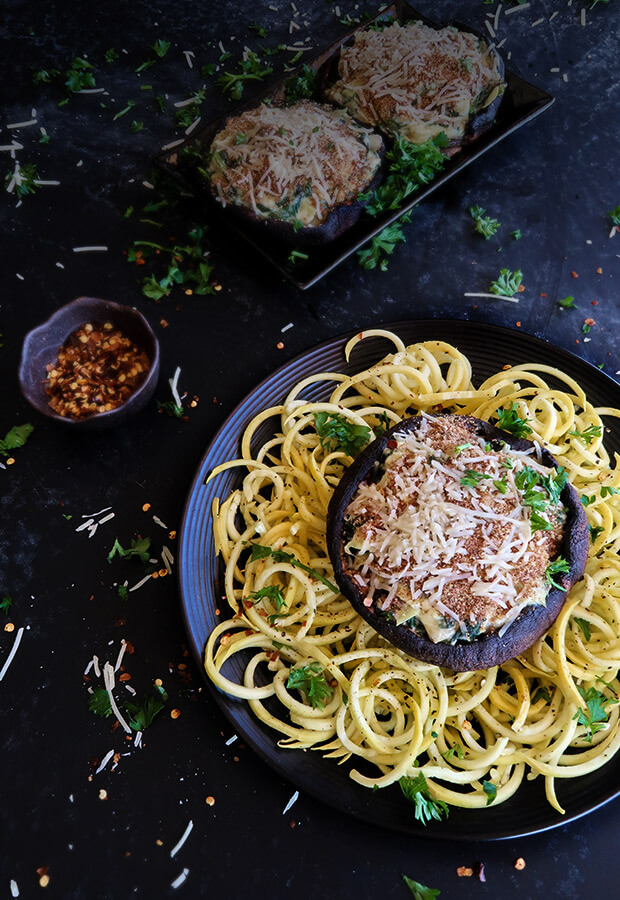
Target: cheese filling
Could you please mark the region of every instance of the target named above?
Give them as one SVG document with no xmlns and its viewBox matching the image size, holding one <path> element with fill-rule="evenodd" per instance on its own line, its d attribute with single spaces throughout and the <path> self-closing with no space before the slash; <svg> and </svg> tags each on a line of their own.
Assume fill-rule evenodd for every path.
<svg viewBox="0 0 620 900">
<path fill-rule="evenodd" d="M 342 50 L 339 65 L 339 78 L 327 93 L 331 100 L 345 107 L 359 120 L 373 126 L 377 125 L 414 143 L 421 143 L 443 132 L 453 141 L 463 138 L 469 119 L 487 106 L 503 92 L 505 85 L 499 70 L 499 58 L 484 41 L 472 34 L 450 27 L 435 30 L 416 21 L 402 26 L 397 22 L 381 30 L 368 29 L 358 32 L 352 45 Z"/>
<path fill-rule="evenodd" d="M 504 632 L 526 606 L 545 603 L 549 587 L 545 574 L 550 561 L 557 556 L 567 512 L 558 497 L 566 481 L 566 473 L 540 464 L 534 451 L 519 452 L 497 442 L 491 445 L 475 434 L 475 421 L 460 416 L 424 417 L 416 431 L 392 436 L 374 479 L 361 482 L 345 513 L 344 546 L 345 568 L 365 596 L 364 604 L 434 642 L 470 641 L 490 631 Z"/>
<path fill-rule="evenodd" d="M 258 218 L 275 218 L 291 223 L 296 227 L 321 225 L 336 206 L 353 202 L 369 186 L 381 163 L 382 138 L 353 121 L 347 112 L 308 101 L 302 101 L 290 107 L 262 105 L 230 119 L 212 142 L 207 173 L 216 197 L 222 205 L 233 204 L 251 209 Z"/>
</svg>

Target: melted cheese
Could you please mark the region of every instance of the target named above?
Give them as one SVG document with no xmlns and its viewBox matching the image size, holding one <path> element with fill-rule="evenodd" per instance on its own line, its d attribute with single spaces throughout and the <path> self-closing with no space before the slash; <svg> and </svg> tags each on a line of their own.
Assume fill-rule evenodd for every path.
<svg viewBox="0 0 620 900">
<path fill-rule="evenodd" d="M 525 605 L 544 603 L 548 589 L 544 571 L 557 552 L 565 509 L 549 501 L 539 514 L 549 521 L 552 530 L 532 532 L 529 508 L 514 478 L 526 466 L 544 478 L 554 474 L 529 452 L 485 450 L 485 441 L 464 425 L 462 417 L 448 416 L 439 418 L 425 417 L 417 431 L 393 437 L 380 480 L 362 482 L 345 514 L 352 536 L 345 548 L 350 570 L 366 596 L 366 605 L 391 612 L 399 625 L 406 622 L 435 641 L 468 639 L 510 623 Z M 541 500 L 549 499 L 542 486 L 535 489 Z"/>
<path fill-rule="evenodd" d="M 381 138 L 357 123 L 343 110 L 336 110 L 308 101 L 302 101 L 290 107 L 262 105 L 231 118 L 213 140 L 207 173 L 217 198 L 224 206 L 230 203 L 250 208 L 258 218 L 275 218 L 306 226 L 315 226 L 324 222 L 331 211 L 340 205 L 354 201 L 372 180 L 380 164 Z"/>
<path fill-rule="evenodd" d="M 450 27 L 435 30 L 416 21 L 403 26 L 397 23 L 378 31 L 368 29 L 357 33 L 353 44 L 341 52 L 338 81 L 329 89 L 328 95 L 332 101 L 346 107 L 357 119 L 373 126 L 377 125 L 414 143 L 421 143 L 443 131 L 450 140 L 462 139 L 470 117 L 492 102 L 505 87 L 499 72 L 499 60 L 485 42 L 470 33 Z"/>
</svg>

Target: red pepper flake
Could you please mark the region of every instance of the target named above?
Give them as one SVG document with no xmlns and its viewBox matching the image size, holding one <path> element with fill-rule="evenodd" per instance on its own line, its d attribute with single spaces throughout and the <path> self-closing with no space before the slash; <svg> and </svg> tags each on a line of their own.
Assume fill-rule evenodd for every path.
<svg viewBox="0 0 620 900">
<path fill-rule="evenodd" d="M 598 302 L 597 300 L 593 300 L 592 302 L 591 300 L 591 305 L 596 306 L 594 307 L 598 306 Z"/>
<path fill-rule="evenodd" d="M 36 870 L 38 875 L 41 876 L 45 875 L 49 873 L 49 866 L 42 866 L 44 867 L 40 867 Z"/>
<path fill-rule="evenodd" d="M 517 321 L 516 323 L 516 327 L 521 327 L 521 321 Z"/>
<path fill-rule="evenodd" d="M 585 325 L 592 326 L 596 324 L 594 319 L 590 317 L 589 317 L 584 320 Z"/>
<path fill-rule="evenodd" d="M 580 276 L 575 271 L 571 271 L 570 273 L 572 278 L 577 278 Z"/>
<path fill-rule="evenodd" d="M 597 274 L 602 274 L 602 268 L 600 267 L 599 266 L 596 270 Z"/>
<path fill-rule="evenodd" d="M 397 441 L 393 439 L 389 439 L 387 443 L 388 448 L 393 449 L 397 447 Z"/>
<path fill-rule="evenodd" d="M 229 633 L 225 633 L 220 639 L 220 643 L 225 646 L 226 645 L 227 645 L 230 640 L 231 636 Z"/>
<path fill-rule="evenodd" d="M 119 680 L 121 682 L 126 682 L 130 680 L 131 680 L 131 676 L 128 672 L 124 672 L 120 675 Z"/>
<path fill-rule="evenodd" d="M 160 320 L 160 324 L 162 328 L 166 328 L 169 326 L 169 322 L 163 318 Z"/>
<path fill-rule="evenodd" d="M 519 285 L 518 289 L 517 289 L 519 293 L 525 291 L 525 289 L 524 285 Z"/>
<path fill-rule="evenodd" d="M 540 296 L 542 298 L 546 298 L 547 296 L 547 294 L 545 293 L 540 293 L 539 297 Z"/>
<path fill-rule="evenodd" d="M 515 869 L 520 871 L 524 869 L 526 865 L 525 860 L 521 857 L 520 857 L 515 861 L 514 866 Z"/>
<path fill-rule="evenodd" d="M 291 820 L 290 824 L 290 828 L 293 829 L 296 827 L 296 822 L 293 820 Z"/>
<path fill-rule="evenodd" d="M 244 631 L 244 635 L 247 636 L 251 636 L 254 634 L 253 630 L 249 629 L 247 629 Z"/>
<path fill-rule="evenodd" d="M 279 341 L 276 346 L 280 350 L 284 348 L 284 343 L 281 341 Z"/>
<path fill-rule="evenodd" d="M 511 367 L 511 365 L 509 364 L 507 364 L 502 367 L 503 371 L 509 370 Z"/>
<path fill-rule="evenodd" d="M 461 866 L 457 868 L 457 875 L 460 877 L 471 877 L 473 874 L 473 869 L 469 867 Z"/>
<path fill-rule="evenodd" d="M 209 795 L 210 796 L 207 796 L 205 801 L 208 806 L 213 807 L 215 804 L 215 799 L 213 796 Z"/>
</svg>

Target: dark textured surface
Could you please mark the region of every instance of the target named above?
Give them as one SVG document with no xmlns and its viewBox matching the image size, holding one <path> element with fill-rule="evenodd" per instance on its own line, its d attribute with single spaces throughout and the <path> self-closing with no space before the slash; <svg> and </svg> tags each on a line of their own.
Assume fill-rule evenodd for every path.
<svg viewBox="0 0 620 900">
<path fill-rule="evenodd" d="M 607 210 L 617 205 L 617 9 L 599 3 L 581 28 L 577 6 L 540 2 L 499 21 L 509 67 L 557 97 L 552 110 L 476 162 L 419 208 L 386 273 L 362 271 L 353 258 L 305 295 L 286 285 L 236 243 L 213 233 L 215 272 L 224 289 L 214 297 L 174 297 L 157 307 L 143 297 L 121 252 L 145 230 L 122 212 L 153 197 L 140 183 L 149 176 L 148 156 L 177 136 L 170 107 L 202 86 L 198 66 L 218 56 L 207 40 L 222 41 L 236 59 L 242 45 L 257 46 L 247 21 L 271 22 L 268 41 L 292 43 L 305 29 L 288 36 L 290 7 L 279 0 L 240 4 L 109 0 L 104 4 L 8 1 L 2 7 L 1 144 L 19 140 L 21 163 L 36 162 L 43 178 L 60 180 L 16 205 L 1 193 L 3 286 L 0 303 L 0 422 L 4 433 L 15 423 L 31 420 L 37 429 L 10 469 L 0 471 L 0 594 L 14 597 L 9 620 L 28 629 L 0 689 L 3 830 L 0 851 L 0 893 L 9 897 L 9 879 L 16 878 L 22 897 L 39 896 L 37 867 L 50 866 L 47 897 L 80 898 L 177 895 L 168 886 L 185 866 L 191 871 L 178 896 L 341 897 L 408 896 L 400 872 L 441 889 L 443 897 L 613 897 L 620 869 L 616 848 L 620 813 L 618 802 L 552 834 L 491 845 L 442 844 L 393 834 L 335 812 L 304 793 L 286 816 L 281 815 L 294 789 L 239 742 L 225 746 L 231 730 L 211 699 L 198 692 L 201 677 L 184 651 L 184 632 L 174 578 L 154 581 L 121 602 L 112 582 L 139 579 L 143 568 L 134 560 L 105 562 L 116 535 L 126 545 L 138 530 L 150 536 L 157 551 L 166 535 L 150 518 L 152 512 L 176 529 L 191 479 L 205 446 L 234 404 L 286 358 L 344 331 L 399 319 L 448 317 L 503 324 L 550 340 L 613 373 L 620 369 L 620 308 L 614 276 L 620 237 L 610 240 Z M 181 388 L 202 398 L 186 423 L 156 415 L 154 402 L 118 432 L 71 435 L 31 412 L 19 394 L 16 375 L 22 336 L 62 304 L 80 295 L 100 296 L 138 306 L 152 323 L 162 344 L 162 375 L 156 397 L 169 399 L 166 381 L 181 364 Z M 161 676 L 172 700 L 145 736 L 145 747 L 90 780 L 92 760 L 125 743 L 106 721 L 87 714 L 82 672 L 93 653 L 114 662 L 121 636 L 136 646 L 126 664 L 139 691 Z M 111 108 L 101 109 L 99 95 L 75 97 L 61 109 L 58 89 L 30 84 L 30 67 L 63 67 L 84 52 L 98 65 L 97 83 L 109 89 Z M 485 291 L 501 267 L 523 269 L 525 287 L 518 304 L 463 298 L 465 291 Z M 461 20 L 481 28 L 489 8 L 476 0 L 418 3 L 432 17 Z M 325 0 L 303 4 L 315 48 L 336 38 L 342 28 Z M 501 233 L 488 243 L 473 232 L 467 206 L 479 203 L 504 224 Z M 140 77 L 133 73 L 156 37 L 173 41 L 168 57 Z M 93 536 L 74 532 L 83 515 L 111 505 L 117 516 Z M 232 108 L 210 81 L 202 114 L 209 119 Z M 456 878 L 456 866 L 484 860 L 488 883 Z M 32 107 L 52 140 L 41 146 L 36 128 L 7 131 L 6 124 L 29 120 Z M 168 113 L 159 115 L 141 83 L 170 96 Z M 195 829 L 174 860 L 168 855 L 191 817 Z M 113 46 L 129 51 L 110 67 L 100 63 L 104 50 Z M 107 244 L 108 253 L 73 254 L 72 246 Z M 15 635 L 0 630 L 0 662 L 5 660 Z M 560 310 L 556 300 L 573 293 L 579 309 Z M 111 121 L 130 98 L 138 102 L 130 115 Z M 590 315 L 596 320 L 586 343 L 580 325 Z M 131 117 L 145 121 L 145 131 L 130 134 Z M 187 665 L 194 679 L 188 689 L 178 664 Z M 196 53 L 196 68 L 187 68 L 184 49 Z M 527 860 L 524 872 L 512 868 L 519 854 Z M 521 242 L 508 238 L 513 228 L 523 229 Z"/>
<path fill-rule="evenodd" d="M 397 625 L 374 606 L 368 608 L 364 603 L 365 594 L 354 579 L 354 570 L 344 553 L 345 541 L 343 531 L 347 510 L 361 483 L 367 480 L 376 481 L 371 470 L 382 458 L 391 437 L 416 431 L 423 417 L 414 416 L 394 425 L 362 451 L 343 476 L 330 501 L 327 519 L 327 544 L 338 585 L 360 615 L 396 646 L 418 659 L 461 672 L 490 668 L 514 658 L 533 645 L 551 626 L 559 614 L 571 587 L 583 577 L 590 544 L 590 536 L 586 512 L 571 484 L 566 484 L 560 497 L 567 512 L 563 538 L 557 553 L 569 562 L 569 571 L 562 576 L 561 587 L 549 589 L 544 605 L 527 607 L 518 617 L 503 637 L 496 631 L 469 642 L 437 643 L 418 635 L 406 625 Z M 467 417 L 463 424 L 469 431 L 491 442 L 498 441 L 522 451 L 535 448 L 532 442 L 514 436 L 478 419 Z M 498 334 L 496 341 L 490 333 L 488 342 L 501 349 L 488 352 L 488 378 L 503 366 L 502 334 Z M 470 327 L 461 322 L 456 327 L 445 324 L 455 332 L 449 342 L 458 344 Z M 539 461 L 550 467 L 558 464 L 548 451 L 544 450 Z M 523 357 L 533 358 L 532 349 L 527 346 L 524 338 Z M 609 402 L 616 400 L 612 391 Z M 543 350 L 537 347 L 539 359 Z"/>
</svg>

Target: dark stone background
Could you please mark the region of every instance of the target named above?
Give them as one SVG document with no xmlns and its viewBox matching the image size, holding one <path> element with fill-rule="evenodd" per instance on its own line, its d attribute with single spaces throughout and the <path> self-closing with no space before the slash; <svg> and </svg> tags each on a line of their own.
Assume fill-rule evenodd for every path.
<svg viewBox="0 0 620 900">
<path fill-rule="evenodd" d="M 353 258 L 304 295 L 285 283 L 240 246 L 215 243 L 213 258 L 222 291 L 214 296 L 170 299 L 159 308 L 142 296 L 122 253 L 144 230 L 122 213 L 153 198 L 140 184 L 150 174 L 149 155 L 176 137 L 170 105 L 201 87 L 200 66 L 218 56 L 207 40 L 222 41 L 237 59 L 243 44 L 257 45 L 247 22 L 269 23 L 268 43 L 291 43 L 310 34 L 317 49 L 345 30 L 325 0 L 298 0 L 302 30 L 289 36 L 290 5 L 282 0 L 233 3 L 110 1 L 100 3 L 5 0 L 1 8 L 0 145 L 18 139 L 20 163 L 36 162 L 42 178 L 60 180 L 61 186 L 43 188 L 16 209 L 14 197 L 1 193 L 3 291 L 0 301 L 0 432 L 30 420 L 37 429 L 12 468 L 0 472 L 0 594 L 14 597 L 9 620 L 29 628 L 0 690 L 1 785 L 0 896 L 9 896 L 9 879 L 15 878 L 23 898 L 39 895 L 37 867 L 49 866 L 48 896 L 78 898 L 173 895 L 169 885 L 185 866 L 190 870 L 179 896 L 406 897 L 401 872 L 441 890 L 444 897 L 610 897 L 619 872 L 615 834 L 620 824 L 618 803 L 547 835 L 492 844 L 437 844 L 372 829 L 303 796 L 285 817 L 281 813 L 293 790 L 245 748 L 224 743 L 231 730 L 201 687 L 200 675 L 186 652 L 175 579 L 151 582 L 123 604 L 111 582 L 140 577 L 140 565 L 104 559 L 116 535 L 125 544 L 138 530 L 162 541 L 151 512 L 176 529 L 193 472 L 211 435 L 236 402 L 285 359 L 339 332 L 407 318 L 462 318 L 517 327 L 575 352 L 612 374 L 620 368 L 620 309 L 613 281 L 620 239 L 610 240 L 606 212 L 620 201 L 617 189 L 618 155 L 617 8 L 599 3 L 581 28 L 578 4 L 532 1 L 530 8 L 499 20 L 512 68 L 558 97 L 551 110 L 486 155 L 419 207 L 386 272 L 363 272 Z M 117 433 L 70 435 L 32 412 L 18 394 L 16 372 L 23 333 L 77 295 L 100 296 L 135 305 L 147 315 L 162 341 L 162 374 L 157 396 L 168 397 L 166 379 L 181 365 L 181 387 L 202 398 L 185 423 L 156 415 L 154 403 Z M 133 642 L 136 653 L 125 660 L 138 690 L 161 676 L 171 700 L 146 737 L 143 755 L 136 751 L 89 781 L 93 761 L 124 742 L 107 722 L 87 714 L 82 672 L 93 653 L 114 661 L 121 636 Z M 103 110 L 100 95 L 74 97 L 61 109 L 59 89 L 31 84 L 31 68 L 65 67 L 75 55 L 86 55 L 98 66 L 97 84 L 110 90 Z M 486 289 L 501 267 L 523 269 L 525 289 L 518 305 L 482 299 L 475 309 L 462 293 Z M 420 10 L 439 19 L 457 18 L 480 28 L 490 8 L 478 0 L 419 2 Z M 487 242 L 473 232 L 466 207 L 478 203 L 503 222 L 502 236 Z M 111 505 L 117 516 L 90 539 L 74 530 L 83 514 Z M 173 41 L 167 57 L 139 77 L 133 72 L 156 37 Z M 231 107 L 209 81 L 203 122 Z M 52 140 L 41 146 L 37 127 L 8 132 L 6 124 L 29 119 L 32 107 Z M 488 883 L 456 878 L 456 866 L 485 861 Z M 159 115 L 141 82 L 169 95 L 169 112 Z M 195 829 L 175 860 L 168 854 L 191 817 Z M 73 255 L 72 246 L 105 243 L 109 253 Z M 102 63 L 103 52 L 111 46 L 129 51 L 110 67 Z M 0 661 L 6 658 L 15 636 L 0 630 Z M 579 309 L 559 310 L 556 299 L 573 293 Z M 128 116 L 111 121 L 129 98 L 139 103 Z M 585 344 L 580 326 L 588 315 L 597 320 Z M 131 118 L 145 120 L 144 132 L 130 134 Z M 188 69 L 182 50 L 195 51 L 195 69 Z M 9 154 L 1 153 L 2 177 L 12 167 Z M 518 855 L 528 862 L 522 873 L 512 867 Z M 514 227 L 524 231 L 519 243 L 507 237 Z M 341 1 L 339 10 L 356 14 L 352 3 Z"/>
</svg>

